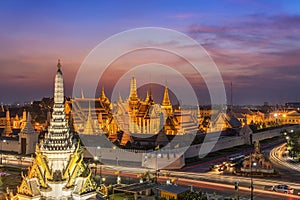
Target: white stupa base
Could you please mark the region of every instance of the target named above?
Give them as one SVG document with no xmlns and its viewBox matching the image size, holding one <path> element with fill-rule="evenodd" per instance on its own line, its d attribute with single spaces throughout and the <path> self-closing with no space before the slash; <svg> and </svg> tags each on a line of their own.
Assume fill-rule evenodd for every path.
<svg viewBox="0 0 300 200">
<path fill-rule="evenodd" d="M 43 191 L 41 189 L 41 192 L 42 196 L 48 199 L 60 199 L 58 200 L 65 199 L 70 199 L 70 198 L 72 195 L 72 189 L 64 189 L 64 187 L 66 184 L 66 182 L 62 182 L 58 183 L 48 183 L 49 187 L 50 185 L 51 190 L 47 190 Z"/>
</svg>

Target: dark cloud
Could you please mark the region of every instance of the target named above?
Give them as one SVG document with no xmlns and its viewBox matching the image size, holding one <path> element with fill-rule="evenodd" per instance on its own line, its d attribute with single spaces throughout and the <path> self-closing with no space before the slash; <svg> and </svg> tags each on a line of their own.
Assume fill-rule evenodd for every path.
<svg viewBox="0 0 300 200">
<path fill-rule="evenodd" d="M 195 24 L 190 26 L 188 29 L 188 33 L 192 36 L 203 42 L 204 45 L 208 44 L 211 47 L 222 47 L 222 43 L 226 42 L 230 44 L 224 48 L 234 47 L 236 45 L 237 48 L 248 45 L 248 47 L 255 46 L 262 48 L 266 48 L 270 47 L 280 41 L 286 41 L 298 39 L 300 38 L 300 15 L 284 15 L 268 16 L 264 14 L 256 14 L 254 15 L 249 15 L 239 18 L 235 19 L 232 21 L 228 21 L 220 26 L 204 26 Z M 242 48 L 245 50 L 247 48 Z"/>
<path fill-rule="evenodd" d="M 300 72 L 300 15 L 268 15 L 259 13 L 257 14 L 249 15 L 236 19 L 227 21 L 220 26 L 213 26 L 191 25 L 188 29 L 188 33 L 202 44 L 208 51 L 221 70 L 227 90 L 230 86 L 230 82 L 234 82 L 235 92 L 235 103 L 247 104 L 256 103 L 261 103 L 264 101 L 273 101 L 273 103 L 277 103 L 290 100 L 299 100 L 297 93 L 300 83 L 298 79 Z"/>
</svg>

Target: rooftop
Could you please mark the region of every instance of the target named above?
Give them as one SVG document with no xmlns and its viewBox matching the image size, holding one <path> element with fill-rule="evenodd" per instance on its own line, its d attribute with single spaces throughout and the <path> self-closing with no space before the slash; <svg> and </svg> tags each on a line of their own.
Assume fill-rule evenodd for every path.
<svg viewBox="0 0 300 200">
<path fill-rule="evenodd" d="M 164 191 L 169 192 L 175 194 L 180 194 L 190 190 L 190 188 L 182 186 L 176 185 L 164 185 L 157 188 L 157 189 L 161 191 Z"/>
</svg>

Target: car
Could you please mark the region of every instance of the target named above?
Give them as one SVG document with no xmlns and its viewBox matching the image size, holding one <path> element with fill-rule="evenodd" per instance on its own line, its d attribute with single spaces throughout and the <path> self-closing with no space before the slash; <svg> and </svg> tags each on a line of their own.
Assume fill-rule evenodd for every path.
<svg viewBox="0 0 300 200">
<path fill-rule="evenodd" d="M 272 190 L 273 188 L 273 191 L 289 194 L 293 194 L 294 190 L 295 189 L 293 189 L 287 185 L 275 185 L 277 186 L 273 186 Z"/>
<path fill-rule="evenodd" d="M 223 164 L 219 167 L 218 171 L 220 172 L 223 171 L 227 169 L 227 166 L 224 164 Z"/>
<path fill-rule="evenodd" d="M 244 159 L 245 155 L 241 154 L 237 154 L 230 156 L 228 159 L 229 161 L 236 162 L 242 159 Z"/>
<path fill-rule="evenodd" d="M 220 165 L 218 164 L 211 164 L 209 168 L 210 171 L 217 171 L 220 167 Z"/>
</svg>

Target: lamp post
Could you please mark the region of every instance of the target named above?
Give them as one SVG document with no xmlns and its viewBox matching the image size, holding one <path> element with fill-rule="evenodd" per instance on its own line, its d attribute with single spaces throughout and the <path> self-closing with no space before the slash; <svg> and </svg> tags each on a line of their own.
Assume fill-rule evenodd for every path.
<svg viewBox="0 0 300 200">
<path fill-rule="evenodd" d="M 2 150 L 2 144 L 3 142 L 1 137 L 1 166 L 2 164 L 2 155 L 3 157 Z"/>
<path fill-rule="evenodd" d="M 2 147 L 3 143 L 6 143 L 6 140 L 5 139 L 1 141 L 1 166 L 3 163 L 3 157 L 2 159 L 3 155 L 3 145 Z"/>
<path fill-rule="evenodd" d="M 96 176 L 97 170 L 97 165 L 98 157 L 96 156 L 94 156 L 94 176 Z"/>
<path fill-rule="evenodd" d="M 237 194 L 237 199 L 239 200 L 239 181 L 235 181 L 235 190 Z"/>
<path fill-rule="evenodd" d="M 100 168 L 100 186 L 102 183 L 102 164 L 101 160 L 102 162 L 101 157 L 102 157 L 101 148 L 100 146 L 97 146 L 97 150 L 101 151 L 100 152 L 99 158 Z"/>
<path fill-rule="evenodd" d="M 252 154 L 250 154 L 250 174 L 251 172 L 250 176 L 251 174 L 250 179 L 251 182 L 250 183 L 250 188 L 251 192 L 250 195 L 250 199 L 253 200 L 253 192 L 254 188 L 253 183 L 252 171 L 252 167 L 256 167 L 257 163 L 255 162 L 252 163 Z"/>
<path fill-rule="evenodd" d="M 113 146 L 113 150 L 115 151 L 116 161 L 117 166 L 118 166 L 118 162 L 117 149 L 116 151 L 117 147 L 115 146 Z"/>
<path fill-rule="evenodd" d="M 158 162 L 158 158 L 161 158 L 161 153 L 157 154 L 157 151 L 156 154 L 156 183 L 158 183 L 158 173 L 159 175 L 158 171 L 159 169 Z"/>
</svg>

